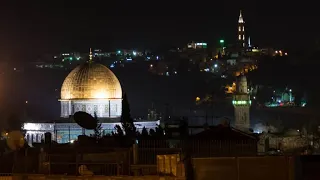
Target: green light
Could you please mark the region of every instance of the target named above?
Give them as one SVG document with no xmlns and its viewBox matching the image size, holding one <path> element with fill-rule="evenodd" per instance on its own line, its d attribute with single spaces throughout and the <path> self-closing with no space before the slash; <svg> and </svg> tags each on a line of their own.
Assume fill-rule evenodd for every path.
<svg viewBox="0 0 320 180">
<path fill-rule="evenodd" d="M 232 103 L 234 105 L 247 105 L 247 104 L 251 105 L 251 101 L 239 101 L 233 100 Z"/>
<path fill-rule="evenodd" d="M 224 43 L 224 40 L 222 39 L 218 42 L 223 43 Z"/>
</svg>

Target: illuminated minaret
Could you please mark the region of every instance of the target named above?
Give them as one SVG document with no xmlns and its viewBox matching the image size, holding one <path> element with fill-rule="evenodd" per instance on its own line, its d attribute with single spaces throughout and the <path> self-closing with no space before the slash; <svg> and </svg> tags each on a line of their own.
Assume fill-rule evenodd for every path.
<svg viewBox="0 0 320 180">
<path fill-rule="evenodd" d="M 245 47 L 245 32 L 244 25 L 245 23 L 243 19 L 241 9 L 240 12 L 238 23 L 238 40 L 239 44 L 241 47 Z"/>
<path fill-rule="evenodd" d="M 248 40 L 248 47 L 251 47 L 251 40 L 249 35 Z"/>
<path fill-rule="evenodd" d="M 236 91 L 234 95 L 233 96 L 233 100 L 232 102 L 234 107 L 235 127 L 240 130 L 247 131 L 249 131 L 250 125 L 250 107 L 251 103 L 250 98 L 248 91 L 247 80 L 245 76 L 243 74 L 238 80 L 236 86 Z"/>
<path fill-rule="evenodd" d="M 92 53 L 92 49 L 90 47 L 89 58 L 89 62 L 92 62 L 92 56 L 93 58 Z"/>
</svg>

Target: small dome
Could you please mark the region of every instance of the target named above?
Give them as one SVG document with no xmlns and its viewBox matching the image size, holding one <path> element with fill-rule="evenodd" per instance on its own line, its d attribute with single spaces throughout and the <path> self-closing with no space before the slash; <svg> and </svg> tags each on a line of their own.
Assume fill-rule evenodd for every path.
<svg viewBox="0 0 320 180">
<path fill-rule="evenodd" d="M 91 62 L 80 65 L 70 72 L 64 81 L 61 90 L 61 100 L 84 99 L 122 99 L 122 91 L 121 86 L 119 81 L 113 72 L 105 66 L 101 64 Z"/>
</svg>

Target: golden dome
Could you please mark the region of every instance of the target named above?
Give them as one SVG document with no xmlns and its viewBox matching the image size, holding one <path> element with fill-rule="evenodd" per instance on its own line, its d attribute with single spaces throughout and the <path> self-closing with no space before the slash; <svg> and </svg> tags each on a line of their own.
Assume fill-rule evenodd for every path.
<svg viewBox="0 0 320 180">
<path fill-rule="evenodd" d="M 121 86 L 119 81 L 113 72 L 105 66 L 97 63 L 91 62 L 92 63 L 87 63 L 80 65 L 70 72 L 64 81 L 61 90 L 61 100 L 82 99 L 122 99 L 122 91 Z"/>
</svg>

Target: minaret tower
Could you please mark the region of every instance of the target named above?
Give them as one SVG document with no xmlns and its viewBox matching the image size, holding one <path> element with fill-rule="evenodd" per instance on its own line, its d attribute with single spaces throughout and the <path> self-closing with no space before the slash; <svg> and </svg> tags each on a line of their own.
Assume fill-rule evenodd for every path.
<svg viewBox="0 0 320 180">
<path fill-rule="evenodd" d="M 245 30 L 244 28 L 245 22 L 244 22 L 241 10 L 240 9 L 240 13 L 238 23 L 238 40 L 239 44 L 241 47 L 245 47 Z"/>
<path fill-rule="evenodd" d="M 92 50 L 90 47 L 89 58 L 89 62 L 91 63 L 93 59 Z"/>
<path fill-rule="evenodd" d="M 232 102 L 234 107 L 235 127 L 240 130 L 245 131 L 249 131 L 250 125 L 250 115 L 249 117 L 250 111 L 250 107 L 251 103 L 250 98 L 248 91 L 247 80 L 245 76 L 243 74 L 238 80 L 236 86 L 236 92 L 233 96 L 233 100 Z"/>
</svg>

